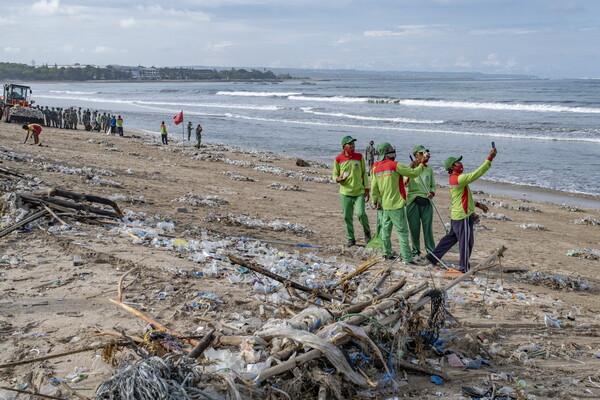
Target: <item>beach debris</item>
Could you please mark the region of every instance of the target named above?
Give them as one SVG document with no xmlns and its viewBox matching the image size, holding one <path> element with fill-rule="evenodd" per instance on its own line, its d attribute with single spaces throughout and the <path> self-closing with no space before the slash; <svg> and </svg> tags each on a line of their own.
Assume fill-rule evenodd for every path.
<svg viewBox="0 0 600 400">
<path fill-rule="evenodd" d="M 305 160 L 298 158 L 295 163 L 297 165 L 295 166 L 304 167 L 309 167 L 311 166 L 310 163 Z"/>
<path fill-rule="evenodd" d="M 179 197 L 171 200 L 171 202 L 185 203 L 194 206 L 199 206 L 203 207 L 216 208 L 229 204 L 229 201 L 225 199 L 218 196 L 206 196 L 206 197 L 195 194 L 193 192 L 189 192 L 186 196 Z"/>
<path fill-rule="evenodd" d="M 484 218 L 491 219 L 507 221 L 513 221 L 513 219 L 504 214 L 500 213 L 483 213 L 478 215 Z"/>
<path fill-rule="evenodd" d="M 87 176 L 87 179 L 86 184 L 94 186 L 110 187 L 121 188 L 124 186 L 122 184 L 116 181 L 99 177 L 100 176 Z"/>
<path fill-rule="evenodd" d="M 239 225 L 254 228 L 268 228 L 277 231 L 289 231 L 297 234 L 306 235 L 314 234 L 314 231 L 301 224 L 278 220 L 278 219 L 270 221 L 264 221 L 260 219 L 244 215 L 238 215 L 231 213 L 224 215 L 222 215 L 211 213 L 204 218 L 205 221 L 212 222 L 218 222 L 230 225 Z"/>
<path fill-rule="evenodd" d="M 589 216 L 586 216 L 586 217 L 576 220 L 575 219 L 575 224 L 585 225 L 600 226 L 600 220 Z"/>
<path fill-rule="evenodd" d="M 228 164 L 234 165 L 247 168 L 252 168 L 256 166 L 256 164 L 250 161 L 234 160 L 226 158 L 222 161 Z"/>
<path fill-rule="evenodd" d="M 257 180 L 253 178 L 245 176 L 229 171 L 223 171 L 222 174 L 227 175 L 231 180 L 240 181 L 256 182 Z"/>
<path fill-rule="evenodd" d="M 16 194 L 25 202 L 42 205 L 62 211 L 68 211 L 77 210 L 106 216 L 123 218 L 123 213 L 115 202 L 109 199 L 95 195 L 81 194 L 55 188 L 45 190 L 35 191 L 30 194 L 22 193 Z M 88 203 L 97 203 L 109 206 L 113 209 L 111 210 L 97 207 L 86 204 Z M 63 200 L 56 197 L 65 198 L 69 200 Z"/>
<path fill-rule="evenodd" d="M 267 188 L 272 189 L 287 191 L 305 191 L 305 189 L 298 187 L 300 186 L 294 185 L 285 185 L 281 183 L 277 182 L 274 182 L 267 186 Z"/>
<path fill-rule="evenodd" d="M 520 228 L 529 230 L 548 231 L 548 229 L 544 226 L 538 223 L 524 223 L 517 226 L 520 227 Z"/>
<path fill-rule="evenodd" d="M 535 285 L 540 285 L 548 287 L 555 290 L 566 290 L 583 291 L 590 290 L 594 288 L 593 284 L 581 278 L 575 278 L 562 274 L 555 274 L 536 271 L 526 273 L 522 279 L 526 280 L 529 283 Z"/>
<path fill-rule="evenodd" d="M 519 205 L 515 205 L 508 203 L 502 201 L 498 202 L 484 198 L 477 198 L 476 201 L 493 207 L 506 209 L 518 211 L 541 213 L 542 211 L 532 206 L 523 204 Z"/>
<path fill-rule="evenodd" d="M 288 170 L 284 170 L 283 168 L 267 165 L 258 165 L 253 169 L 261 172 L 273 174 L 274 175 L 287 177 L 289 178 L 320 183 L 332 184 L 336 182 L 334 182 L 329 175 L 322 174 L 322 177 L 316 177 L 308 176 L 304 173 Z"/>
<path fill-rule="evenodd" d="M 134 197 L 129 196 L 122 194 L 113 194 L 113 195 L 106 197 L 109 199 L 116 202 L 117 201 L 121 201 L 126 203 L 139 205 L 144 204 L 146 204 L 146 200 L 144 196 Z"/>
<path fill-rule="evenodd" d="M 96 175 L 107 176 L 113 177 L 118 175 L 114 172 L 109 170 L 103 169 L 84 166 L 85 167 L 69 167 L 64 165 L 53 163 L 42 163 L 41 168 L 43 171 L 59 172 L 70 175 L 92 176 Z"/>
<path fill-rule="evenodd" d="M 570 205 L 564 203 L 560 205 L 559 208 L 562 209 L 566 210 L 570 212 L 583 212 L 584 210 L 576 206 Z"/>
<path fill-rule="evenodd" d="M 578 249 L 568 250 L 566 254 L 568 256 L 578 258 L 588 259 L 600 261 L 600 251 L 594 249 L 588 248 L 584 249 Z"/>
</svg>

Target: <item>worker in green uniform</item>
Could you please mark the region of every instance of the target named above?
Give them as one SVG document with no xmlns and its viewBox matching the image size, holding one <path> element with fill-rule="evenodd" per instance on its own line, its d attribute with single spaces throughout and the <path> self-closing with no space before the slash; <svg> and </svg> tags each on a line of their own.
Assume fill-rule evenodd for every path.
<svg viewBox="0 0 600 400">
<path fill-rule="evenodd" d="M 431 199 L 435 196 L 436 186 L 434 172 L 430 166 L 426 166 L 421 174 L 416 178 L 407 178 L 405 181 L 408 191 L 407 196 L 407 216 L 409 229 L 412 242 L 412 254 L 414 259 L 420 260 L 420 234 L 422 226 L 425 249 L 424 254 L 428 254 L 428 251 L 433 251 L 435 244 L 432 227 L 433 217 L 433 205 Z M 412 153 L 416 161 L 421 162 L 428 163 L 430 158 L 430 151 L 420 144 L 412 148 Z"/>
<path fill-rule="evenodd" d="M 371 192 L 372 200 L 377 209 L 383 208 L 381 233 L 382 244 L 386 259 L 393 259 L 391 240 L 392 227 L 394 227 L 399 237 L 400 252 L 403 260 L 406 264 L 414 265 L 408 237 L 408 227 L 406 217 L 406 189 L 404 185 L 404 177 L 415 178 L 421 174 L 426 165 L 423 161 L 419 162 L 414 161 L 410 167 L 395 161 L 396 153 L 395 148 L 386 141 L 377 146 L 379 161 L 372 171 L 371 184 Z"/>
<path fill-rule="evenodd" d="M 344 218 L 347 242 L 347 247 L 355 246 L 356 242 L 353 223 L 353 214 L 356 214 L 359 221 L 362 226 L 366 244 L 371 240 L 371 232 L 367 215 L 365 211 L 365 201 L 369 201 L 369 192 L 366 167 L 363 156 L 359 153 L 355 152 L 355 144 L 356 140 L 350 136 L 346 136 L 341 140 L 342 148 L 342 153 L 335 158 L 334 163 L 332 177 L 340 186 L 339 190 L 343 216 Z"/>
</svg>

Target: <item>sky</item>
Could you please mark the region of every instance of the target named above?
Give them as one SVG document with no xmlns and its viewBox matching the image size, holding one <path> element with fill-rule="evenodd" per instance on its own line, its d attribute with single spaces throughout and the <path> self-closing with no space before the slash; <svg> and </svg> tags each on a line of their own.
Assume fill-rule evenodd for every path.
<svg viewBox="0 0 600 400">
<path fill-rule="evenodd" d="M 4 32 L 0 47 L 0 61 L 33 64 L 68 65 L 76 63 L 97 65 L 118 64 L 162 67 L 173 66 L 211 66 L 241 68 L 268 68 L 348 69 L 386 71 L 471 72 L 535 75 L 544 78 L 600 78 L 600 0 L 191 0 L 101 0 L 1 0 L 0 25 Z"/>
</svg>

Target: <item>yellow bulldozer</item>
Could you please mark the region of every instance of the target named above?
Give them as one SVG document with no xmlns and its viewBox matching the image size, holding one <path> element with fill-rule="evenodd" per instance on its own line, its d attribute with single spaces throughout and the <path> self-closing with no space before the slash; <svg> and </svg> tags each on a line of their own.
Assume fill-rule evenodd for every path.
<svg viewBox="0 0 600 400">
<path fill-rule="evenodd" d="M 33 106 L 34 101 L 29 100 L 32 92 L 29 86 L 13 84 L 4 84 L 3 91 L 3 96 L 0 97 L 0 101 L 1 117 L 3 117 L 5 122 L 32 123 L 44 124 L 44 114 L 38 109 Z"/>
</svg>

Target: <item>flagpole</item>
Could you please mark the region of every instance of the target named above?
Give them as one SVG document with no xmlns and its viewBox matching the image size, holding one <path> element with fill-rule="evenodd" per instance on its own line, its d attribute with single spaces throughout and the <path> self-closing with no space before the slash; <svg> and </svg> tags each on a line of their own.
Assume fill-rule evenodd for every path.
<svg viewBox="0 0 600 400">
<path fill-rule="evenodd" d="M 182 123 L 181 121 L 182 127 L 182 142 L 185 141 L 185 122 L 184 124 L 185 119 L 183 117 L 182 119 Z M 182 111 L 181 111 L 182 113 L 184 112 Z"/>
</svg>

